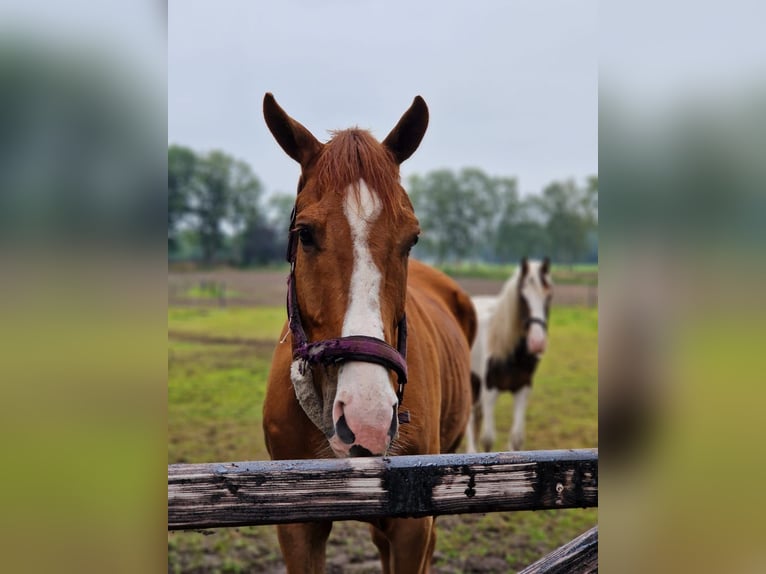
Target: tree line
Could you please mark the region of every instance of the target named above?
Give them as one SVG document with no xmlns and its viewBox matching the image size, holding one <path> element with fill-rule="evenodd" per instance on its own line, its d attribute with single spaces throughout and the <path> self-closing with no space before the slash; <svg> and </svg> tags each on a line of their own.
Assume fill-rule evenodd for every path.
<svg viewBox="0 0 766 574">
<path fill-rule="evenodd" d="M 547 255 L 558 263 L 597 262 L 598 176 L 589 176 L 582 186 L 572 179 L 552 182 L 538 194 L 520 195 L 516 178 L 490 176 L 475 167 L 458 170 L 442 169 L 410 177 L 405 183 L 420 223 L 423 234 L 413 253 L 419 258 L 439 263 L 475 260 L 494 262 L 514 261 L 523 256 L 540 257 Z M 284 261 L 290 212 L 295 195 L 282 193 L 265 196 L 263 185 L 249 164 L 220 151 L 201 154 L 187 147 L 172 144 L 168 149 L 168 254 L 171 261 L 196 261 L 203 265 L 224 264 L 243 266 L 261 265 Z"/>
</svg>

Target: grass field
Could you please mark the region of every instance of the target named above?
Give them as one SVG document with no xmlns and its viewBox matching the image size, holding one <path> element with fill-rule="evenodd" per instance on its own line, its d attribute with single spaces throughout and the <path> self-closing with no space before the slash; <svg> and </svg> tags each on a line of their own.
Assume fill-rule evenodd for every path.
<svg viewBox="0 0 766 574">
<path fill-rule="evenodd" d="M 284 319 L 284 307 L 254 307 L 246 308 L 170 308 L 168 312 L 168 374 L 168 463 L 267 459 L 261 424 L 263 398 L 271 356 Z M 528 412 L 526 449 L 597 447 L 597 310 L 577 307 L 553 307 L 551 315 L 549 350 L 538 371 Z M 433 571 L 437 573 L 516 571 L 597 523 L 597 509 L 445 516 L 438 519 L 438 539 Z M 284 572 L 274 526 L 168 533 L 168 572 Z M 351 522 L 335 524 L 327 549 L 328 572 L 380 572 L 377 554 L 364 524 Z M 511 396 L 502 395 L 497 406 L 498 437 L 494 448 L 504 451 L 510 422 Z"/>
</svg>

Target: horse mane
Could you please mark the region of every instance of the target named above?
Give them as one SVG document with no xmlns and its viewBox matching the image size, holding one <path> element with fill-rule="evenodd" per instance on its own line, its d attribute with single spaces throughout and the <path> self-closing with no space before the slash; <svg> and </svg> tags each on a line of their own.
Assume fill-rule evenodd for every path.
<svg viewBox="0 0 766 574">
<path fill-rule="evenodd" d="M 403 206 L 403 198 L 407 195 L 401 192 L 399 169 L 391 152 L 374 138 L 368 131 L 357 128 L 331 132 L 332 138 L 325 145 L 317 161 L 316 168 L 320 192 L 333 191 L 337 193 L 344 193 L 351 186 L 358 202 L 360 193 L 359 184 L 360 180 L 364 180 L 369 188 L 380 198 L 385 213 L 392 213 Z"/>
<path fill-rule="evenodd" d="M 523 332 L 523 327 L 519 315 L 519 300 L 517 288 L 520 275 L 520 266 L 517 266 L 514 272 L 504 285 L 498 297 L 488 325 L 487 342 L 488 357 L 504 357 L 513 351 Z"/>
</svg>

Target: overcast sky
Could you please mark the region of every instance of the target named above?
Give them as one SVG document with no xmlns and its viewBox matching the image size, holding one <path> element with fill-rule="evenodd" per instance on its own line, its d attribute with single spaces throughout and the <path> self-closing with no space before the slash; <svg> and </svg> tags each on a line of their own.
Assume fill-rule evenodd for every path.
<svg viewBox="0 0 766 574">
<path fill-rule="evenodd" d="M 169 4 L 168 69 L 168 141 L 202 151 L 219 149 L 249 162 L 269 193 L 294 191 L 299 167 L 281 151 L 264 124 L 261 108 L 264 92 L 271 91 L 285 110 L 325 142 L 329 131 L 357 125 L 371 130 L 378 139 L 384 138 L 418 93 L 424 97 L 430 109 L 430 127 L 417 153 L 402 166 L 402 176 L 443 168 L 479 167 L 491 175 L 518 177 L 521 193 L 538 192 L 551 180 L 573 177 L 579 180 L 598 171 L 597 133 L 598 69 L 597 5 L 595 1 L 407 1 L 365 2 L 352 0 L 259 2 L 247 0 L 171 0 Z"/>
</svg>

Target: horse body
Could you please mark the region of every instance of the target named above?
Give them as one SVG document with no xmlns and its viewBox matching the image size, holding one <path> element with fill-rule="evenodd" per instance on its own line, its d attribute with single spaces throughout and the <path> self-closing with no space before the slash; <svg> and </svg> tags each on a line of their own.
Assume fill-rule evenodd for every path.
<svg viewBox="0 0 766 574">
<path fill-rule="evenodd" d="M 264 113 L 268 126 L 283 149 L 302 166 L 291 233 L 290 320 L 274 353 L 264 405 L 264 429 L 267 448 L 273 459 L 424 454 L 454 451 L 462 437 L 470 412 L 470 344 L 477 328 L 472 302 L 452 279 L 407 256 L 419 230 L 409 199 L 399 183 L 398 165 L 416 150 L 427 124 L 427 107 L 418 97 L 388 137 L 380 144 L 367 132 L 355 129 L 336 132 L 328 144 L 320 144 L 307 129 L 287 115 L 268 94 L 264 100 Z M 384 572 L 425 572 L 436 544 L 433 517 L 414 519 L 383 519 L 371 523 L 372 538 L 381 553 Z M 323 572 L 326 545 L 332 522 L 279 525 L 278 534 L 288 572 Z M 324 340 L 335 349 L 332 361 L 311 362 L 312 352 L 322 353 Z M 400 356 L 406 352 L 406 386 L 402 382 Z M 300 342 L 304 329 L 307 345 Z"/>
<path fill-rule="evenodd" d="M 481 442 L 485 451 L 491 451 L 495 437 L 494 408 L 500 391 L 510 391 L 514 397 L 514 415 L 508 446 L 508 450 L 520 450 L 523 446 L 525 434 L 525 416 L 534 374 L 547 345 L 547 324 L 552 293 L 552 283 L 549 271 L 549 261 L 527 261 L 525 257 L 502 289 L 498 297 L 474 297 L 473 302 L 477 313 L 478 331 L 471 350 L 471 374 L 474 405 L 466 432 L 467 452 L 476 452 L 475 435 L 481 426 Z"/>
<path fill-rule="evenodd" d="M 409 265 L 408 302 L 408 318 L 411 312 L 419 318 L 415 323 L 423 326 L 423 332 L 430 336 L 418 338 L 417 344 L 422 347 L 408 362 L 410 369 L 416 369 L 418 376 L 415 380 L 427 382 L 429 389 L 419 397 L 433 410 L 428 420 L 439 421 L 439 449 L 428 450 L 427 453 L 443 453 L 454 452 L 460 443 L 469 417 L 471 400 L 470 379 L 470 366 L 467 372 L 464 368 L 464 351 L 470 354 L 470 349 L 464 347 L 464 343 L 474 341 L 477 325 L 476 317 L 471 300 L 452 279 L 419 261 L 411 260 Z M 419 432 L 413 416 L 413 425 L 402 427 L 405 441 L 413 434 Z M 402 451 L 396 454 L 411 454 Z M 459 325 L 459 329 L 454 328 L 455 323 Z"/>
</svg>

